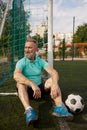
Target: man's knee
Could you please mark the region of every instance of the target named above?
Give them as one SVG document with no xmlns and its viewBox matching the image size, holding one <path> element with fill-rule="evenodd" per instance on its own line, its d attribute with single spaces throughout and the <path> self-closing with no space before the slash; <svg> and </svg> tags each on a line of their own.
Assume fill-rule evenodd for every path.
<svg viewBox="0 0 87 130">
<path fill-rule="evenodd" d="M 45 83 L 45 89 L 50 89 L 52 84 L 52 78 L 50 78 L 46 80 Z"/>
<path fill-rule="evenodd" d="M 27 89 L 26 85 L 19 83 L 18 82 L 16 86 L 18 90 L 19 89 L 22 89 L 25 90 L 23 89 L 27 90 Z"/>
</svg>

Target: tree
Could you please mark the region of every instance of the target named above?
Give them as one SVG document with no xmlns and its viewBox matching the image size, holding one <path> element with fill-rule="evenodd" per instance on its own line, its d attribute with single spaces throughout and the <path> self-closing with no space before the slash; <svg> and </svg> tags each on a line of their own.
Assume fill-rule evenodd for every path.
<svg viewBox="0 0 87 130">
<path fill-rule="evenodd" d="M 0 49 L 1 47 L 0 55 L 1 53 L 4 57 L 6 55 L 7 51 L 8 51 L 10 50 L 6 48 L 9 48 L 10 44 L 10 40 L 11 34 L 10 32 L 11 28 L 11 16 L 10 18 L 11 14 L 11 10 L 8 10 L 8 12 L 6 18 L 5 23 L 2 34 L 0 40 Z M 7 4 L 2 1 L 0 1 L 0 26 L 3 18 L 3 15 L 5 11 L 6 5 Z"/>
<path fill-rule="evenodd" d="M 48 32 L 47 28 L 44 32 L 43 42 L 44 41 L 43 43 L 45 43 L 43 44 L 48 43 Z"/>
<path fill-rule="evenodd" d="M 6 18 L 5 23 L 3 30 L 3 32 L 0 39 L 0 54 L 4 56 L 5 56 L 12 50 L 8 50 L 11 49 L 12 45 L 15 42 L 17 48 L 16 51 L 16 53 L 18 49 L 18 45 L 19 41 L 17 39 L 19 38 L 19 39 L 21 43 L 21 44 L 23 43 L 24 45 L 25 41 L 26 35 L 30 35 L 31 31 L 30 28 L 30 24 L 26 21 L 28 21 L 27 14 L 28 16 L 27 12 L 24 11 L 23 2 L 23 0 L 13 0 L 12 9 L 10 9 L 8 10 Z M 6 4 L 6 2 L 2 2 L 4 1 L 2 0 L 0 2 L 0 26 L 3 18 L 3 15 L 5 11 L 7 2 Z M 21 50 L 20 48 L 21 51 L 23 47 L 20 46 Z M 15 40 L 13 43 L 13 38 Z M 20 37 L 19 37 L 18 32 L 20 35 Z M 15 39 L 12 37 L 15 36 Z M 17 7 L 14 7 L 15 5 Z M 21 42 L 21 39 L 23 41 Z M 22 56 L 21 53 L 20 55 Z M 14 6 L 13 5 L 14 3 Z"/>
<path fill-rule="evenodd" d="M 30 28 L 31 27 L 29 22 L 26 21 L 26 35 L 29 36 L 30 36 L 31 31 L 32 32 Z"/>
<path fill-rule="evenodd" d="M 80 43 L 81 41 L 81 43 L 86 42 L 87 42 L 87 23 L 84 24 L 79 26 L 78 27 L 76 33 L 74 35 L 74 42 Z"/>
<path fill-rule="evenodd" d="M 5 3 L 1 0 L 0 3 L 0 24 L 1 24 L 3 16 L 3 12 L 4 12 L 6 7 L 6 3 Z"/>
<path fill-rule="evenodd" d="M 38 48 L 42 48 L 43 44 L 43 38 L 41 38 L 39 34 L 37 34 L 34 36 L 31 37 L 38 41 Z"/>
</svg>

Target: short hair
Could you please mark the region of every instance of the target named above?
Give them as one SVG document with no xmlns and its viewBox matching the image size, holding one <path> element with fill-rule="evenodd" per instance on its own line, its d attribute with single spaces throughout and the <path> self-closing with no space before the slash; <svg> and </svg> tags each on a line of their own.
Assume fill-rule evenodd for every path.
<svg viewBox="0 0 87 130">
<path fill-rule="evenodd" d="M 36 44 L 37 45 L 38 44 L 36 40 L 32 38 L 27 38 L 26 42 L 32 42 Z"/>
</svg>

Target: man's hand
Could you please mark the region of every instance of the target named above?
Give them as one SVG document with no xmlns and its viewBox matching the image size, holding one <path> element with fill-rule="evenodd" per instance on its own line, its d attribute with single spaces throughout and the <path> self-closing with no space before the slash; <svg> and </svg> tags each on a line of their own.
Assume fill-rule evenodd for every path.
<svg viewBox="0 0 87 130">
<path fill-rule="evenodd" d="M 59 97 L 60 90 L 58 86 L 58 84 L 54 84 L 53 86 L 52 84 L 51 90 L 51 94 L 50 92 L 51 98 L 55 99 L 58 95 Z"/>
<path fill-rule="evenodd" d="M 32 87 L 32 88 L 34 92 L 33 97 L 37 99 L 40 98 L 41 98 L 41 91 L 39 87 L 38 86 L 34 84 Z"/>
</svg>

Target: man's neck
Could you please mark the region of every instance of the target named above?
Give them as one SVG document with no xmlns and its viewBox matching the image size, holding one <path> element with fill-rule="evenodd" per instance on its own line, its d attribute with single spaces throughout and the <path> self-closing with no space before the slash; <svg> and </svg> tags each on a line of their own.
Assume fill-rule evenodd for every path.
<svg viewBox="0 0 87 130">
<path fill-rule="evenodd" d="M 27 59 L 30 59 L 28 60 L 34 61 L 36 57 L 35 56 Z"/>
</svg>

